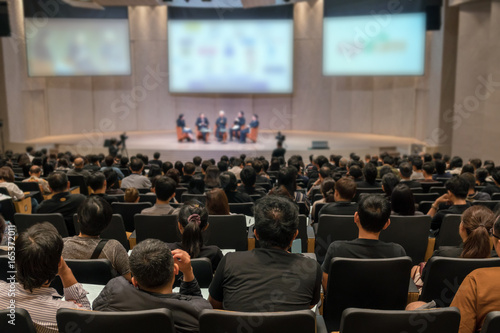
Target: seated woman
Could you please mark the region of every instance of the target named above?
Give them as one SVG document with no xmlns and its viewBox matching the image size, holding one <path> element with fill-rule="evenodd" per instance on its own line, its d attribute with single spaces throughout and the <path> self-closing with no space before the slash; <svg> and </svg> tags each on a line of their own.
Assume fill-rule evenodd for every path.
<svg viewBox="0 0 500 333">
<path fill-rule="evenodd" d="M 222 189 L 215 189 L 206 193 L 206 197 L 207 195 L 206 202 L 206 207 L 210 215 L 230 215 L 230 211 L 227 197 L 225 193 Z"/>
<path fill-rule="evenodd" d="M 392 216 L 404 216 L 423 215 L 423 213 L 415 210 L 415 203 L 413 193 L 407 185 L 403 184 L 398 184 L 393 190 L 391 196 Z"/>
<path fill-rule="evenodd" d="M 297 191 L 297 187 L 296 182 L 298 172 L 296 168 L 290 166 L 281 168 L 278 174 L 278 186 L 284 186 L 297 203 L 304 202 L 306 206 L 307 211 L 309 211 L 310 203 L 305 193 Z"/>
<path fill-rule="evenodd" d="M 220 178 L 221 187 L 224 191 L 227 197 L 229 203 L 238 203 L 253 202 L 252 198 L 248 194 L 241 192 L 237 191 L 237 180 L 235 175 L 231 172 L 224 172 L 220 174 Z"/>
<path fill-rule="evenodd" d="M 179 210 L 178 219 L 178 226 L 182 236 L 182 242 L 170 243 L 168 245 L 171 250 L 180 249 L 185 251 L 193 258 L 197 258 L 204 257 L 209 259 L 212 263 L 212 269 L 215 271 L 219 263 L 223 257 L 221 250 L 216 246 L 205 246 L 203 242 L 203 237 L 202 232 L 208 228 L 208 218 L 209 214 L 206 208 L 202 205 L 194 201 L 185 203 Z"/>
<path fill-rule="evenodd" d="M 79 207 L 77 215 L 80 228 L 80 234 L 76 236 L 64 238 L 64 246 L 62 254 L 64 259 L 109 259 L 113 268 L 120 275 L 131 281 L 131 276 L 127 252 L 121 243 L 113 239 L 108 240 L 100 239 L 99 235 L 107 228 L 111 220 L 113 212 L 111 206 L 103 199 L 99 197 L 93 196 L 86 199 Z"/>
<path fill-rule="evenodd" d="M 19 200 L 24 199 L 25 196 L 23 191 L 14 183 L 15 176 L 13 170 L 9 167 L 5 166 L 0 168 L 0 187 L 6 188 L 10 196 L 15 200 Z"/>
<path fill-rule="evenodd" d="M 313 219 L 313 222 L 316 222 L 317 218 L 316 213 L 316 208 L 318 203 L 328 203 L 333 202 L 335 201 L 334 197 L 335 189 L 335 182 L 331 177 L 330 179 L 329 177 L 324 179 L 321 185 L 321 193 L 323 197 L 323 198 L 314 202 L 312 209 L 311 215 Z"/>
<path fill-rule="evenodd" d="M 124 194 L 123 189 L 122 191 L 119 187 L 119 182 L 118 175 L 115 171 L 111 169 L 108 169 L 104 171 L 104 175 L 106 176 L 106 194 L 111 195 L 113 195 Z"/>
<path fill-rule="evenodd" d="M 214 165 L 210 165 L 206 170 L 205 179 L 205 185 L 207 189 L 221 188 L 220 187 L 220 182 L 219 178 L 220 174 L 220 171 L 218 167 Z"/>
<path fill-rule="evenodd" d="M 382 178 L 382 190 L 384 191 L 386 198 L 390 199 L 392 194 L 393 189 L 398 185 L 400 181 L 398 177 L 393 174 L 395 173 L 389 172 L 391 173 L 386 173 Z"/>
<path fill-rule="evenodd" d="M 186 127 L 185 119 L 183 114 L 180 114 L 177 120 L 177 127 L 179 127 L 183 130 L 181 131 L 186 134 L 188 138 L 188 141 L 194 142 L 194 138 L 193 134 L 192 129 Z"/>
<path fill-rule="evenodd" d="M 200 176 L 195 176 L 189 181 L 188 186 L 188 194 L 204 194 L 205 192 L 205 184 L 204 179 Z"/>
</svg>

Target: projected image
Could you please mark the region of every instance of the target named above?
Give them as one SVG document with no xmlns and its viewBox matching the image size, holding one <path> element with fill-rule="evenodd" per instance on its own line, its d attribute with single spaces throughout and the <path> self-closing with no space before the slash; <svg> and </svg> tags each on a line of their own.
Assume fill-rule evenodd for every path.
<svg viewBox="0 0 500 333">
<path fill-rule="evenodd" d="M 176 93 L 291 93 L 293 84 L 293 20 L 169 20 L 168 28 L 169 34 L 168 40 L 169 55 L 170 91 Z"/>
<path fill-rule="evenodd" d="M 47 24 L 38 28 L 33 34 L 28 27 L 39 26 L 31 24 L 31 18 L 25 18 L 28 66 L 29 76 L 70 76 L 131 75 L 128 19 L 48 19 Z"/>
<path fill-rule="evenodd" d="M 407 76 L 424 74 L 425 52 L 426 17 L 423 12 L 407 14 L 387 15 L 382 17 L 372 16 L 325 17 L 323 35 L 323 75 L 340 76 L 354 76 L 403 75 Z"/>
</svg>

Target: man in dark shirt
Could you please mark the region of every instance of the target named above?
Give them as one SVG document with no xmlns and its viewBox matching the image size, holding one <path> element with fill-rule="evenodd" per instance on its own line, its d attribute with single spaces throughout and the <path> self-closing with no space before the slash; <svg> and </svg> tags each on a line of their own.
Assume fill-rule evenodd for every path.
<svg viewBox="0 0 500 333">
<path fill-rule="evenodd" d="M 92 192 L 91 196 L 97 196 L 102 198 L 111 205 L 114 202 L 118 202 L 118 199 L 115 197 L 107 195 L 106 192 L 107 187 L 106 180 L 106 176 L 101 172 L 95 172 L 97 173 L 91 175 L 88 179 L 88 185 L 92 189 L 93 193 Z"/>
<path fill-rule="evenodd" d="M 156 165 L 160 168 L 161 168 L 163 163 L 161 162 L 163 161 L 159 160 L 160 156 L 160 154 L 159 152 L 155 152 L 153 156 L 154 159 L 150 161 L 151 166 L 152 165 Z"/>
<path fill-rule="evenodd" d="M 99 157 L 98 155 L 91 155 L 89 159 L 91 161 L 89 161 L 90 163 L 84 166 L 83 170 L 88 170 L 90 173 L 95 172 L 100 170 L 101 168 Z"/>
<path fill-rule="evenodd" d="M 435 236 L 439 233 L 440 228 L 445 215 L 450 214 L 462 214 L 470 205 L 466 200 L 469 190 L 469 183 L 464 178 L 458 177 L 454 177 L 447 181 L 446 185 L 447 193 L 438 198 L 432 205 L 431 208 L 427 214 L 433 218 L 431 224 L 431 234 Z M 440 204 L 447 204 L 452 206 L 445 209 L 440 209 Z"/>
<path fill-rule="evenodd" d="M 422 186 L 420 182 L 412 180 L 411 179 L 412 174 L 413 170 L 411 165 L 407 162 L 401 164 L 399 168 L 401 179 L 400 184 L 404 184 L 408 186 L 410 188 L 422 188 Z"/>
<path fill-rule="evenodd" d="M 371 163 L 367 163 L 363 169 L 364 180 L 362 180 L 357 182 L 357 188 L 381 188 L 381 184 L 377 182 L 376 181 L 377 176 L 378 172 L 376 167 L 375 165 Z"/>
<path fill-rule="evenodd" d="M 446 170 L 446 162 L 440 159 L 436 160 L 435 161 L 435 166 L 436 172 L 432 177 L 433 180 L 437 180 L 437 178 L 450 178 L 453 176 L 447 171 Z"/>
<path fill-rule="evenodd" d="M 45 200 L 38 206 L 38 213 L 44 214 L 45 213 L 61 213 L 65 220 L 69 235 L 74 237 L 75 231 L 73 221 L 73 217 L 81 203 L 85 200 L 86 196 L 79 194 L 70 194 L 69 190 L 70 184 L 65 173 L 61 172 L 55 172 L 48 177 L 49 186 L 54 194 L 51 199 Z"/>
<path fill-rule="evenodd" d="M 494 185 L 492 184 L 486 186 L 481 192 L 484 192 L 490 195 L 490 197 L 492 197 L 494 193 L 500 193 L 500 172 L 496 171 L 493 171 L 491 175 L 494 181 Z"/>
<path fill-rule="evenodd" d="M 259 240 L 261 247 L 248 252 L 236 252 L 227 254 L 219 264 L 209 290 L 210 294 L 209 301 L 215 309 L 221 309 L 233 311 L 260 312 L 264 311 L 268 312 L 302 310 L 314 307 L 320 299 L 321 271 L 319 264 L 313 260 L 298 254 L 292 254 L 287 251 L 298 233 L 298 209 L 294 203 L 286 198 L 278 196 L 266 196 L 257 202 L 255 208 L 255 237 Z"/>
<path fill-rule="evenodd" d="M 278 141 L 277 144 L 277 148 L 273 150 L 272 155 L 273 158 L 277 158 L 282 157 L 284 158 L 286 151 L 287 150 L 283 148 L 283 143 L 282 141 Z"/>
<path fill-rule="evenodd" d="M 234 136 L 238 136 L 239 135 L 242 128 L 245 125 L 246 121 L 245 117 L 244 116 L 244 112 L 242 111 L 241 110 L 238 114 L 238 115 L 234 122 L 233 126 L 230 131 L 230 141 L 232 141 Z"/>
<path fill-rule="evenodd" d="M 358 209 L 357 203 L 351 202 L 355 195 L 357 187 L 355 182 L 351 178 L 345 177 L 338 180 L 335 184 L 335 190 L 334 194 L 335 202 L 327 204 L 319 211 L 318 216 L 319 218 L 322 214 L 337 215 L 349 215 L 353 216 Z"/>
<path fill-rule="evenodd" d="M 252 121 L 250 122 L 248 127 L 240 131 L 240 142 L 242 143 L 246 143 L 246 138 L 252 128 L 258 128 L 259 126 L 259 124 L 258 115 L 254 114 L 252 117 Z"/>
<path fill-rule="evenodd" d="M 189 255 L 184 251 L 178 249 L 171 252 L 166 243 L 155 239 L 148 239 L 138 244 L 133 250 L 130 256 L 130 267 L 132 274 L 132 285 L 123 277 L 114 278 L 107 284 L 93 303 L 93 310 L 100 311 L 135 311 L 166 308 L 174 312 L 174 323 L 176 332 L 181 333 L 199 332 L 198 316 L 203 309 L 211 309 L 210 304 L 203 298 L 197 281 L 194 276 Z M 179 271 L 183 273 L 183 278 L 180 288 L 180 293 L 174 293 L 172 290 L 175 278 Z"/>
<path fill-rule="evenodd" d="M 255 185 L 257 175 L 254 169 L 250 166 L 245 166 L 242 170 L 240 174 L 241 182 L 242 180 L 242 185 L 238 186 L 237 190 L 242 193 L 245 193 L 249 195 L 258 195 L 262 196 L 266 195 L 266 191 L 261 187 Z"/>
<path fill-rule="evenodd" d="M 183 168 L 183 175 L 181 176 L 180 183 L 184 184 L 188 184 L 191 180 L 192 179 L 195 172 L 196 167 L 195 167 L 194 163 L 190 162 L 186 162 Z"/>
<path fill-rule="evenodd" d="M 328 276 L 332 259 L 336 257 L 367 259 L 390 258 L 406 256 L 405 251 L 401 245 L 392 243 L 387 243 L 379 240 L 379 234 L 391 224 L 389 219 L 391 212 L 390 203 L 382 197 L 377 195 L 369 195 L 360 200 L 358 210 L 354 216 L 354 221 L 357 226 L 359 231 L 357 239 L 350 241 L 334 241 L 329 247 L 324 261 L 322 266 L 323 274 L 323 288 L 326 293 Z"/>
<path fill-rule="evenodd" d="M 221 187 L 224 191 L 228 199 L 228 203 L 238 203 L 253 202 L 252 198 L 246 193 L 241 192 L 237 191 L 237 186 L 238 188 L 236 177 L 232 172 L 224 172 L 219 175 Z"/>
<path fill-rule="evenodd" d="M 209 122 L 208 120 L 202 112 L 198 118 L 197 117 L 196 124 L 197 128 L 200 133 L 201 133 L 203 141 L 207 142 L 207 137 Z"/>
</svg>

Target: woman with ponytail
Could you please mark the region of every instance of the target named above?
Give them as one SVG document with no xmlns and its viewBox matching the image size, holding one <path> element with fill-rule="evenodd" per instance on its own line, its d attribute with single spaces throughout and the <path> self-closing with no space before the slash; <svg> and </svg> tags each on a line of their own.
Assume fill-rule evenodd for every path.
<svg viewBox="0 0 500 333">
<path fill-rule="evenodd" d="M 321 193 L 323 197 L 323 198 L 314 202 L 312 209 L 311 215 L 314 219 L 313 222 L 317 222 L 317 214 L 316 209 L 318 203 L 327 203 L 334 202 L 335 200 L 334 196 L 335 190 L 335 182 L 332 178 L 328 177 L 323 180 L 323 181 L 321 185 Z"/>
<path fill-rule="evenodd" d="M 212 264 L 212 268 L 214 272 L 223 256 L 223 255 L 220 249 L 216 246 L 207 246 L 203 245 L 203 237 L 202 232 L 208 228 L 208 211 L 203 205 L 197 202 L 189 202 L 180 207 L 178 218 L 178 225 L 180 232 L 182 235 L 182 241 L 168 244 L 170 250 L 181 249 L 187 252 L 191 258 L 196 258 L 205 257 L 211 260 Z"/>
</svg>

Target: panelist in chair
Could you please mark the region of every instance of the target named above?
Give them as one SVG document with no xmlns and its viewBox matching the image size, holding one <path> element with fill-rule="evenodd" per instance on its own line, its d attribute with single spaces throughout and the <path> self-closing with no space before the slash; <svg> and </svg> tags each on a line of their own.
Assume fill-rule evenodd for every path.
<svg viewBox="0 0 500 333">
<path fill-rule="evenodd" d="M 238 136 L 240 134 L 240 130 L 242 129 L 246 122 L 243 111 L 239 111 L 238 115 L 234 122 L 233 126 L 230 131 L 230 141 L 232 141 L 234 136 Z"/>
<path fill-rule="evenodd" d="M 252 121 L 250 122 L 248 127 L 240 131 L 240 142 L 242 143 L 246 143 L 246 140 L 247 136 L 252 128 L 258 128 L 259 126 L 259 122 L 257 113 L 252 116 Z"/>
<path fill-rule="evenodd" d="M 207 134 L 209 130 L 208 128 L 209 124 L 209 122 L 207 118 L 205 117 L 204 113 L 201 113 L 199 117 L 197 118 L 196 123 L 197 128 L 201 135 L 203 141 L 207 142 Z"/>
<path fill-rule="evenodd" d="M 186 134 L 188 138 L 189 141 L 194 141 L 194 137 L 193 134 L 192 129 L 186 127 L 185 119 L 183 114 L 180 114 L 177 120 L 177 127 L 179 127 L 183 130 L 181 131 Z"/>
<path fill-rule="evenodd" d="M 221 110 L 219 113 L 219 116 L 216 121 L 216 132 L 215 134 L 218 141 L 219 142 L 223 141 L 223 137 L 226 132 L 227 119 L 225 116 L 225 112 Z"/>
</svg>

